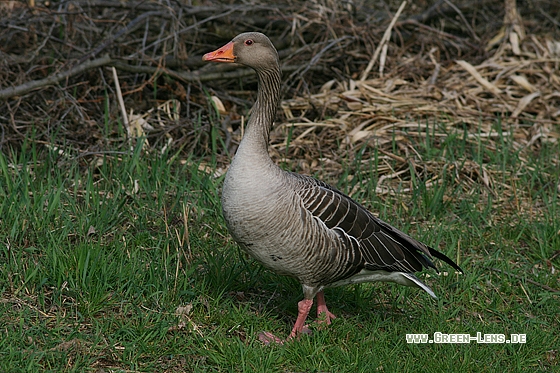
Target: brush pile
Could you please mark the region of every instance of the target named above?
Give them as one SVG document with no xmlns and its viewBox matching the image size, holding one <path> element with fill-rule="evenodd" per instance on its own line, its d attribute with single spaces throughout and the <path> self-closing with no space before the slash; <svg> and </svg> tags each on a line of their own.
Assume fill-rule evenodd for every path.
<svg viewBox="0 0 560 373">
<path fill-rule="evenodd" d="M 30 141 L 57 151 L 63 159 L 77 159 L 85 165 L 94 164 L 97 158 L 130 149 L 131 139 L 142 137 L 145 151 L 160 152 L 167 150 L 218 161 L 218 166 L 225 166 L 241 137 L 242 124 L 255 97 L 256 80 L 251 70 L 201 62 L 201 55 L 224 44 L 240 32 L 251 30 L 265 32 L 279 49 L 285 84 L 277 125 L 271 135 L 273 158 L 293 162 L 291 168 L 306 173 L 319 173 L 335 182 L 342 172 L 342 160 L 352 159 L 359 148 L 364 160 L 375 151 L 390 162 L 380 164 L 378 193 L 393 193 L 397 185 L 411 179 L 410 170 L 425 168 L 413 145 L 429 135 L 437 147 L 449 136 L 466 136 L 469 141 L 492 149 L 494 142 L 512 134 L 521 159 L 525 151 L 534 152 L 545 142 L 559 143 L 560 132 L 560 4 L 555 0 L 538 0 L 528 3 L 511 0 L 444 1 L 406 3 L 326 0 L 304 1 L 290 0 L 281 5 L 268 5 L 265 1 L 249 0 L 238 6 L 226 1 L 206 1 L 194 7 L 183 1 L 28 0 L 0 2 L 0 151 L 7 153 Z M 452 172 L 492 186 L 492 171 L 468 160 Z M 435 183 L 443 165 L 434 164 L 427 183 Z"/>
</svg>

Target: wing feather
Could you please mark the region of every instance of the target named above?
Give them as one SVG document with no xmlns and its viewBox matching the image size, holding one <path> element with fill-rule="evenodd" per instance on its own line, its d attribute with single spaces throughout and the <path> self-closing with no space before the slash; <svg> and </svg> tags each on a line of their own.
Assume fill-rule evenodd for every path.
<svg viewBox="0 0 560 373">
<path fill-rule="evenodd" d="M 353 251 L 351 256 L 356 260 L 353 272 L 363 269 L 374 270 L 395 271 L 409 273 L 420 271 L 424 267 L 436 268 L 429 258 L 433 256 L 443 260 L 462 272 L 460 268 L 448 257 L 428 246 L 414 239 L 376 217 L 358 203 L 340 191 L 316 179 L 304 175 L 292 174 L 298 179 L 303 190 L 300 194 L 304 207 L 314 216 L 322 221 L 327 228 L 337 230 L 339 236 L 344 244 L 344 249 Z"/>
</svg>

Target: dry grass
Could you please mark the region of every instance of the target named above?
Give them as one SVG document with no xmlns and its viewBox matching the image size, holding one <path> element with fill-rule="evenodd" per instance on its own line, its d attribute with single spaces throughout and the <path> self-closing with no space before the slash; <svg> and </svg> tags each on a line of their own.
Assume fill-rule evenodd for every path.
<svg viewBox="0 0 560 373">
<path fill-rule="evenodd" d="M 515 199 L 514 209 L 528 211 L 536 208 L 529 197 L 516 190 L 517 171 L 529 167 L 525 155 L 537 152 L 544 143 L 558 144 L 560 136 L 558 121 L 560 114 L 560 77 L 558 69 L 560 65 L 559 43 L 546 37 L 539 38 L 532 35 L 519 44 L 520 53 L 515 54 L 510 42 L 504 42 L 493 56 L 475 66 L 461 60 L 443 71 L 430 53 L 432 74 L 430 80 L 418 81 L 405 80 L 392 75 L 363 81 L 351 80 L 343 82 L 329 81 L 316 94 L 283 101 L 282 108 L 287 120 L 273 132 L 273 149 L 277 150 L 276 157 L 280 158 L 286 145 L 287 127 L 295 126 L 290 145 L 290 158 L 295 158 L 298 166 L 306 173 L 327 172 L 335 180 L 342 171 L 342 166 L 335 160 L 352 158 L 352 154 L 366 146 L 370 159 L 375 148 L 380 152 L 382 162 L 378 169 L 379 180 L 375 193 L 379 195 L 396 192 L 409 192 L 413 188 L 402 188 L 413 180 L 411 172 L 423 173 L 428 187 L 440 183 L 446 171 L 466 194 L 477 183 L 484 185 L 497 205 Z M 512 151 L 518 154 L 520 162 L 517 169 L 497 169 L 471 159 L 453 164 L 443 172 L 448 161 L 444 159 L 424 161 L 413 146 L 430 137 L 437 148 L 451 136 L 467 137 L 467 142 L 494 152 L 501 148 L 504 137 L 512 137 Z M 316 121 L 304 120 L 310 110 L 328 113 L 329 118 Z M 319 150 L 330 157 L 320 164 Z M 560 159 L 557 155 L 552 161 L 560 168 Z M 499 183 L 500 194 L 493 191 Z M 339 148 L 336 139 L 340 139 L 343 145 Z M 415 64 L 410 59 L 402 64 Z M 392 147 L 396 141 L 398 148 Z"/>
<path fill-rule="evenodd" d="M 88 164 L 94 164 L 103 152 L 128 149 L 127 136 L 147 135 L 146 151 L 181 150 L 182 156 L 191 154 L 214 163 L 223 170 L 241 137 L 241 123 L 254 97 L 254 78 L 249 70 L 200 63 L 200 54 L 217 47 L 241 30 L 254 29 L 266 32 L 276 44 L 281 54 L 286 85 L 279 118 L 271 137 L 273 157 L 307 174 L 319 173 L 334 182 L 342 175 L 344 164 L 360 150 L 366 159 L 379 151 L 377 194 L 390 194 L 412 180 L 411 169 L 421 174 L 429 185 L 438 184 L 445 161 L 423 160 L 414 146 L 429 136 L 437 147 L 450 136 L 466 136 L 471 143 L 495 150 L 504 133 L 512 136 L 521 161 L 525 152 L 536 152 L 543 143 L 557 142 L 560 134 L 557 122 L 560 115 L 560 24 L 554 15 L 560 10 L 555 2 L 539 1 L 531 8 L 509 8 L 505 12 L 500 2 L 483 1 L 477 4 L 440 2 L 430 7 L 417 3 L 407 6 L 397 20 L 394 11 L 400 3 L 394 3 L 389 11 L 362 1 L 352 6 L 329 0 L 310 3 L 291 1 L 282 6 L 270 6 L 256 1 L 247 5 L 231 5 L 214 1 L 197 8 L 170 2 L 169 6 L 131 1 L 117 4 L 86 0 L 57 4 L 37 3 L 32 9 L 16 1 L 2 3 L 3 25 L 0 40 L 4 43 L 0 91 L 6 98 L 0 105 L 2 127 L 0 149 L 18 148 L 23 141 L 34 141 Z M 468 160 L 449 169 L 466 188 L 473 183 L 482 183 L 490 190 L 497 179 L 516 178 Z M 219 122 L 227 151 L 213 144 L 213 122 Z M 43 80 L 56 77 L 56 73 L 69 73 L 58 85 Z M 9 89 L 26 87 L 35 84 L 29 92 L 13 95 Z M 97 61 L 97 67 L 74 73 L 74 69 Z M 487 19 L 483 14 L 498 14 L 503 22 Z M 114 125 L 124 117 L 127 112 L 125 126 Z M 212 108 L 217 103 L 222 113 L 218 116 Z M 205 90 L 212 86 L 209 100 Z M 122 90 L 122 104 L 116 98 Z M 107 66 L 117 67 L 114 74 Z M 110 57 L 99 57 L 109 51 Z"/>
</svg>

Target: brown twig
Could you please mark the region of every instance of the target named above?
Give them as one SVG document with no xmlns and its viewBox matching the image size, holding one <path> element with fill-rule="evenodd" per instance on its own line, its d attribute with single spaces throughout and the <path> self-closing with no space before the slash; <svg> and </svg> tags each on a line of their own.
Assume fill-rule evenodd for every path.
<svg viewBox="0 0 560 373">
<path fill-rule="evenodd" d="M 74 76 L 84 72 L 90 69 L 107 65 L 113 60 L 107 55 L 100 58 L 82 63 L 64 72 L 52 75 L 43 79 L 30 81 L 15 87 L 12 87 L 0 90 L 0 100 L 2 100 L 17 96 L 21 96 L 37 89 L 53 85 L 63 80 Z"/>
<path fill-rule="evenodd" d="M 110 65 L 121 70 L 137 73 L 155 74 L 159 72 L 163 73 L 185 82 L 205 82 L 217 80 L 237 79 L 255 75 L 251 69 L 238 69 L 230 71 L 221 71 L 203 72 L 199 70 L 192 72 L 179 72 L 159 66 L 138 66 L 129 64 L 111 59 L 107 54 L 105 56 L 98 59 L 85 62 L 65 72 L 53 75 L 41 80 L 30 81 L 15 87 L 12 87 L 0 90 L 0 100 L 6 99 L 27 94 L 32 91 L 38 89 L 53 85 L 63 80 L 80 74 L 90 69 Z M 292 72 L 301 68 L 298 66 L 283 66 L 283 72 Z M 319 71 L 323 69 L 321 66 L 309 66 L 307 70 Z"/>
</svg>

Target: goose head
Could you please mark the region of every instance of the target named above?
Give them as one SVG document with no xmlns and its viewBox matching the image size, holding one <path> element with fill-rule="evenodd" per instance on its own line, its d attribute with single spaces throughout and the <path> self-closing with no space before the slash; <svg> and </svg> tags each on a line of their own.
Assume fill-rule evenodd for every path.
<svg viewBox="0 0 560 373">
<path fill-rule="evenodd" d="M 212 52 L 208 53 L 203 56 L 203 61 L 209 61 L 229 63 L 238 63 L 252 68 L 258 71 L 264 71 L 273 68 L 279 69 L 278 55 L 277 51 L 268 37 L 261 33 L 255 32 L 248 32 L 237 35 L 233 40 L 222 47 Z"/>
</svg>

